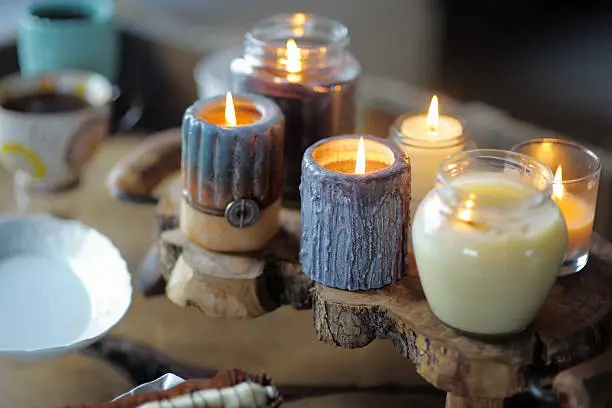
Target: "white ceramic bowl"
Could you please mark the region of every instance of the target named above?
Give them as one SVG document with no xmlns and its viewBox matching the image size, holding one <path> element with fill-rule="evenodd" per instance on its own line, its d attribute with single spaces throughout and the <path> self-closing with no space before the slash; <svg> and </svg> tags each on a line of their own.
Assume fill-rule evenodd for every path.
<svg viewBox="0 0 612 408">
<path fill-rule="evenodd" d="M 132 293 L 131 278 L 124 260 L 117 249 L 107 237 L 78 221 L 62 220 L 46 214 L 28 215 L 7 215 L 0 217 L 0 356 L 22 361 L 36 361 L 50 359 L 87 346 L 99 339 L 120 321 L 129 308 Z"/>
</svg>

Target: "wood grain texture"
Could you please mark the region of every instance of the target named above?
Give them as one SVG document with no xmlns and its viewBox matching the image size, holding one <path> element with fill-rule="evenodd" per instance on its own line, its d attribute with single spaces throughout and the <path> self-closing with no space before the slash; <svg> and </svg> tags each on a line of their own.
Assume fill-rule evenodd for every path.
<svg viewBox="0 0 612 408">
<path fill-rule="evenodd" d="M 584 408 L 610 406 L 612 403 L 612 389 L 609 384 L 612 384 L 612 351 L 608 351 L 596 358 L 561 372 L 556 375 L 553 382 L 553 387 L 560 396 L 560 401 L 563 408 Z"/>
<path fill-rule="evenodd" d="M 301 197 L 302 234 L 300 260 L 305 273 L 312 279 L 328 286 L 349 290 L 361 290 L 377 288 L 393 283 L 405 274 L 410 219 L 409 214 L 410 190 L 410 165 L 398 148 L 389 146 L 395 157 L 395 161 L 382 170 L 361 176 L 340 173 L 323 168 L 312 156 L 320 146 L 340 139 L 332 138 L 309 147 L 304 155 L 302 170 Z"/>
<path fill-rule="evenodd" d="M 255 256 L 265 260 L 261 281 L 243 293 L 256 293 L 258 300 L 262 289 L 266 295 L 260 299 L 254 315 L 268 311 L 277 305 L 290 304 L 298 308 L 309 308 L 312 295 L 315 328 L 321 340 L 337 346 L 352 348 L 365 346 L 377 338 L 392 338 L 401 355 L 412 360 L 420 374 L 433 385 L 458 397 L 467 397 L 460 404 L 477 402 L 483 404 L 525 391 L 524 370 L 531 364 L 551 366 L 570 367 L 599 353 L 608 347 L 612 326 L 612 245 L 594 234 L 591 247 L 592 256 L 585 270 L 578 274 L 559 279 L 533 325 L 525 332 L 501 342 L 490 342 L 463 336 L 439 321 L 431 312 L 427 304 L 417 277 L 408 277 L 382 289 L 360 292 L 343 291 L 317 284 L 312 292 L 310 278 L 301 272 L 297 257 L 300 233 L 300 215 L 295 211 L 284 210 L 282 214 L 283 232 Z M 183 249 L 175 245 L 161 244 L 160 248 L 164 274 L 168 277 Z M 198 271 L 197 276 L 207 277 Z"/>
<path fill-rule="evenodd" d="M 391 338 L 402 355 L 412 360 L 421 376 L 438 388 L 460 397 L 472 397 L 497 399 L 514 395 L 525 390 L 524 370 L 531 365 L 571 366 L 597 355 L 609 347 L 612 323 L 612 246 L 594 234 L 591 260 L 582 273 L 558 279 L 545 305 L 530 328 L 521 334 L 496 342 L 481 340 L 464 336 L 440 322 L 430 311 L 417 278 L 409 277 L 382 289 L 364 292 L 351 292 L 330 288 L 319 284 L 315 285 L 313 304 L 316 329 L 321 340 L 337 346 L 352 348 L 365 346 L 376 338 Z"/>
<path fill-rule="evenodd" d="M 167 281 L 166 294 L 170 300 L 181 306 L 194 306 L 208 316 L 223 318 L 251 318 L 260 316 L 286 303 L 298 309 L 311 308 L 311 290 L 312 282 L 302 272 L 297 259 L 299 243 L 294 237 L 299 234 L 299 213 L 285 210 L 281 217 L 282 230 L 268 245 L 258 252 L 240 255 L 223 254 L 203 249 L 191 243 L 180 229 L 166 231 L 161 236 L 159 248 L 162 273 Z"/>
<path fill-rule="evenodd" d="M 153 192 L 160 182 L 173 173 L 180 169 L 181 151 L 181 138 L 180 129 L 170 129 L 152 135 L 146 139 L 135 149 L 119 160 L 109 173 L 107 177 L 107 185 L 113 195 L 118 198 L 134 201 L 155 202 L 156 200 L 153 196 Z"/>
<path fill-rule="evenodd" d="M 452 394 L 447 394 L 445 408 L 502 408 L 504 404 L 503 399 L 474 398 L 468 398 L 456 396 Z"/>
</svg>

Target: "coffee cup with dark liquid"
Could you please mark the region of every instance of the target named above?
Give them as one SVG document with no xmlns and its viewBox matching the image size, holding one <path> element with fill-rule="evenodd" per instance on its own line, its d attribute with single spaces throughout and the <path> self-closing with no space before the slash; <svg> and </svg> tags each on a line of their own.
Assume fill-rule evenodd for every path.
<svg viewBox="0 0 612 408">
<path fill-rule="evenodd" d="M 89 72 L 75 71 L 63 71 L 36 77 L 22 77 L 17 75 L 9 77 L 0 82 L 0 161 L 10 171 L 19 172 L 25 177 L 27 185 L 40 190 L 57 190 L 75 184 L 78 180 L 83 167 L 93 155 L 103 140 L 107 137 L 110 112 L 109 103 L 112 98 L 112 87 L 106 78 L 101 75 Z"/>
</svg>

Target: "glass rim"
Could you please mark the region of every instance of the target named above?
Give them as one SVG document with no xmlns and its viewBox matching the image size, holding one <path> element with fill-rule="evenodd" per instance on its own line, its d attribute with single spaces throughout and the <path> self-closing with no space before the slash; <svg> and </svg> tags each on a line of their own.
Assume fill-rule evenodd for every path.
<svg viewBox="0 0 612 408">
<path fill-rule="evenodd" d="M 438 168 L 437 180 L 441 184 L 442 188 L 451 192 L 457 190 L 452 184 L 452 180 L 449 176 L 447 168 L 454 162 L 457 162 L 462 159 L 473 158 L 494 158 L 492 159 L 511 161 L 521 167 L 529 168 L 536 172 L 542 177 L 545 184 L 539 187 L 534 190 L 534 199 L 528 201 L 525 206 L 513 207 L 516 210 L 523 210 L 538 205 L 551 195 L 554 176 L 549 167 L 537 160 L 527 155 L 521 153 L 508 150 L 498 149 L 473 149 L 456 153 L 448 157 L 441 162 Z M 463 197 L 459 197 L 455 194 L 450 194 L 456 199 L 463 202 Z M 525 162 L 532 164 L 528 167 Z M 505 210 L 509 210 L 506 206 Z"/>
<path fill-rule="evenodd" d="M 535 139 L 531 139 L 514 145 L 511 149 L 512 152 L 524 154 L 516 151 L 524 146 L 548 143 L 567 146 L 581 151 L 593 160 L 596 165 L 596 169 L 584 176 L 576 178 L 563 180 L 559 183 L 563 185 L 577 184 L 587 182 L 600 176 L 602 166 L 600 158 L 593 151 L 593 150 L 579 143 L 572 141 L 563 139 L 551 138 L 539 138 Z"/>
<path fill-rule="evenodd" d="M 293 25 L 292 21 L 296 15 L 303 15 L 305 21 L 315 21 L 320 24 L 327 26 L 329 37 L 325 44 L 300 44 L 300 48 L 305 49 L 312 48 L 316 49 L 322 46 L 329 47 L 335 45 L 347 45 L 349 41 L 348 27 L 339 21 L 313 13 L 306 13 L 297 12 L 293 13 L 285 13 L 275 14 L 260 20 L 253 24 L 246 34 L 246 40 L 258 46 L 275 45 L 281 44 L 271 44 L 271 40 L 266 39 L 257 34 L 258 31 L 267 29 L 270 25 Z M 302 35 L 295 38 L 308 38 L 308 35 Z"/>
</svg>

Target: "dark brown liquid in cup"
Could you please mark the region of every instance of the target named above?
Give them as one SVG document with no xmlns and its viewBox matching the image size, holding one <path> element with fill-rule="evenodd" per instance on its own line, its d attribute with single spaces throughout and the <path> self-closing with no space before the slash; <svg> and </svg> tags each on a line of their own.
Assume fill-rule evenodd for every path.
<svg viewBox="0 0 612 408">
<path fill-rule="evenodd" d="M 2 104 L 3 108 L 9 110 L 28 113 L 58 113 L 75 111 L 90 107 L 87 101 L 74 95 L 54 93 L 42 93 L 38 94 L 34 94 L 21 96 L 9 99 Z"/>
<path fill-rule="evenodd" d="M 41 7 L 36 9 L 32 11 L 32 15 L 33 15 L 39 18 L 51 20 L 84 20 L 90 18 L 89 14 L 83 10 L 67 8 L 57 8 L 48 6 L 50 7 Z"/>
</svg>

